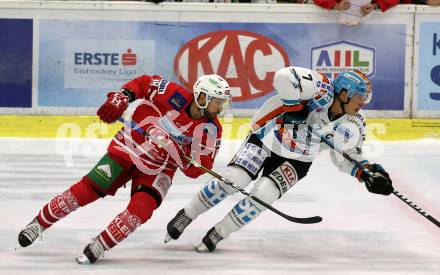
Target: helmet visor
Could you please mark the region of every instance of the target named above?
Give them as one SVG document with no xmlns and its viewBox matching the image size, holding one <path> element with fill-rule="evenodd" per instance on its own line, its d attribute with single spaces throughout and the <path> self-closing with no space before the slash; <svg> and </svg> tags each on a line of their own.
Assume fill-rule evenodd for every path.
<svg viewBox="0 0 440 275">
<path fill-rule="evenodd" d="M 222 112 L 218 115 L 223 116 L 226 114 L 231 112 L 232 98 L 232 97 L 225 98 L 221 98 L 211 97 L 210 103 L 208 103 L 215 106 L 213 107 L 221 108 L 222 110 Z"/>
<path fill-rule="evenodd" d="M 364 104 L 368 104 L 371 101 L 372 95 L 371 89 L 367 89 L 365 92 L 357 91 L 352 91 L 352 95 L 351 98 L 357 100 L 362 100 Z"/>
<path fill-rule="evenodd" d="M 362 95 L 364 99 L 365 104 L 371 103 L 370 102 L 372 98 L 372 87 L 371 82 L 368 81 L 367 84 L 367 91 Z"/>
</svg>

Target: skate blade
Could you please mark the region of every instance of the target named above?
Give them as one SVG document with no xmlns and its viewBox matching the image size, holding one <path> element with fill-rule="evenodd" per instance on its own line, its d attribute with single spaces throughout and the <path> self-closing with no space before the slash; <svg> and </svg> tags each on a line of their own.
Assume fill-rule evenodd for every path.
<svg viewBox="0 0 440 275">
<path fill-rule="evenodd" d="M 201 243 L 195 247 L 196 252 L 203 253 L 207 253 L 211 252 L 209 250 L 204 243 Z"/>
<path fill-rule="evenodd" d="M 167 233 L 164 240 L 164 243 L 167 243 L 171 241 L 172 240 L 171 236 Z"/>
<path fill-rule="evenodd" d="M 75 258 L 78 264 L 86 264 L 90 263 L 88 259 L 85 255 L 82 255 L 78 256 Z"/>
</svg>

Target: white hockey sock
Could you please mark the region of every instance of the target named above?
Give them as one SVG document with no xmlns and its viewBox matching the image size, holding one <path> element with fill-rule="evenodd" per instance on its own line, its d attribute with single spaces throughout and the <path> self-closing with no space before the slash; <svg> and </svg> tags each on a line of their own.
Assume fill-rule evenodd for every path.
<svg viewBox="0 0 440 275">
<path fill-rule="evenodd" d="M 205 212 L 225 199 L 229 195 L 220 185 L 218 179 L 214 178 L 208 181 L 205 185 L 190 202 L 184 208 L 186 215 L 193 220 L 197 218 L 201 214 Z"/>
<path fill-rule="evenodd" d="M 256 218 L 265 208 L 259 209 L 256 204 L 252 199 L 248 198 L 244 198 L 235 205 L 228 214 L 224 217 L 222 221 L 216 224 L 215 227 L 217 231 L 225 240 L 228 236 L 232 233 L 237 231 Z"/>
<path fill-rule="evenodd" d="M 261 205 L 250 198 L 246 197 L 237 203 L 224 218 L 221 222 L 217 223 L 215 227 L 217 231 L 223 238 L 227 238 L 232 233 L 237 231 L 255 219 L 260 213 L 266 209 L 266 208 Z M 252 189 L 250 193 L 259 198 L 270 205 L 278 199 L 279 195 L 279 191 L 278 189 L 272 180 L 266 177 L 262 177 L 255 185 Z"/>
</svg>

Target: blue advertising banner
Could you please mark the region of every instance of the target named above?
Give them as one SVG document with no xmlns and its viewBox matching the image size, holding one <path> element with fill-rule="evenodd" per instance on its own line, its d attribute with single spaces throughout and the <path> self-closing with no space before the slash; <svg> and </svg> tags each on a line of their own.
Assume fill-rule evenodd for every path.
<svg viewBox="0 0 440 275">
<path fill-rule="evenodd" d="M 32 107 L 32 52 L 33 30 L 33 24 L 32 19 L 0 19 L 0 96 L 0 107 Z"/>
<path fill-rule="evenodd" d="M 417 106 L 417 110 L 440 110 L 440 22 L 422 22 L 420 25 L 420 35 L 419 56 L 418 73 Z"/>
<path fill-rule="evenodd" d="M 226 78 L 231 86 L 233 94 L 233 108 L 245 109 L 258 108 L 269 97 L 273 95 L 272 82 L 275 71 L 289 65 L 309 67 L 333 77 L 339 72 L 350 69 L 359 69 L 372 78 L 374 93 L 373 100 L 365 109 L 384 110 L 404 110 L 404 77 L 405 73 L 406 25 L 402 24 L 389 25 L 365 24 L 355 28 L 338 24 L 258 23 L 143 22 L 78 21 L 42 20 L 40 25 L 39 106 L 69 106 L 88 107 L 97 106 L 103 101 L 108 90 L 119 89 L 122 84 L 138 75 L 145 74 L 160 74 L 166 79 L 178 82 L 190 89 L 198 77 L 203 74 L 216 73 Z M 376 35 L 379 28 L 383 36 Z"/>
</svg>

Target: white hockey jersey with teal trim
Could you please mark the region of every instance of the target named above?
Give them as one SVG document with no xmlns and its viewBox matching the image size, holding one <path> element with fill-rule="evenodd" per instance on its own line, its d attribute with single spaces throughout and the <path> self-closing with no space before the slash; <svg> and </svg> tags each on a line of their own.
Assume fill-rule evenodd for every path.
<svg viewBox="0 0 440 275">
<path fill-rule="evenodd" d="M 328 138 L 334 143 L 337 150 L 343 151 L 362 164 L 368 163 L 362 155 L 362 145 L 366 135 L 366 127 L 364 114 L 361 110 L 357 115 L 353 116 L 346 114 L 331 122 L 328 116 L 328 107 L 320 110 L 312 110 L 307 117 L 305 123 L 301 124 L 292 124 L 288 125 L 284 124 L 283 117 L 287 100 L 295 100 L 298 102 L 303 102 L 312 98 L 316 93 L 317 84 L 302 85 L 308 81 L 301 81 L 301 89 L 298 88 L 299 85 L 288 84 L 293 79 L 288 73 L 280 74 L 277 73 L 280 78 L 284 77 L 283 82 L 278 79 L 278 83 L 283 83 L 286 85 L 274 85 L 278 94 L 265 102 L 252 119 L 252 125 L 254 132 L 259 135 L 264 145 L 272 150 L 276 154 L 287 158 L 296 159 L 300 161 L 307 162 L 313 161 L 322 150 L 329 147 L 321 141 L 321 136 Z M 342 171 L 355 176 L 357 169 L 354 165 L 346 160 L 338 153 L 333 150 L 331 152 L 331 158 L 334 164 Z M 293 68 L 295 72 L 300 71 L 295 67 L 283 68 L 284 72 Z M 302 73 L 314 72 L 311 70 L 300 68 Z M 314 81 L 321 81 L 314 73 L 313 75 Z"/>
</svg>

